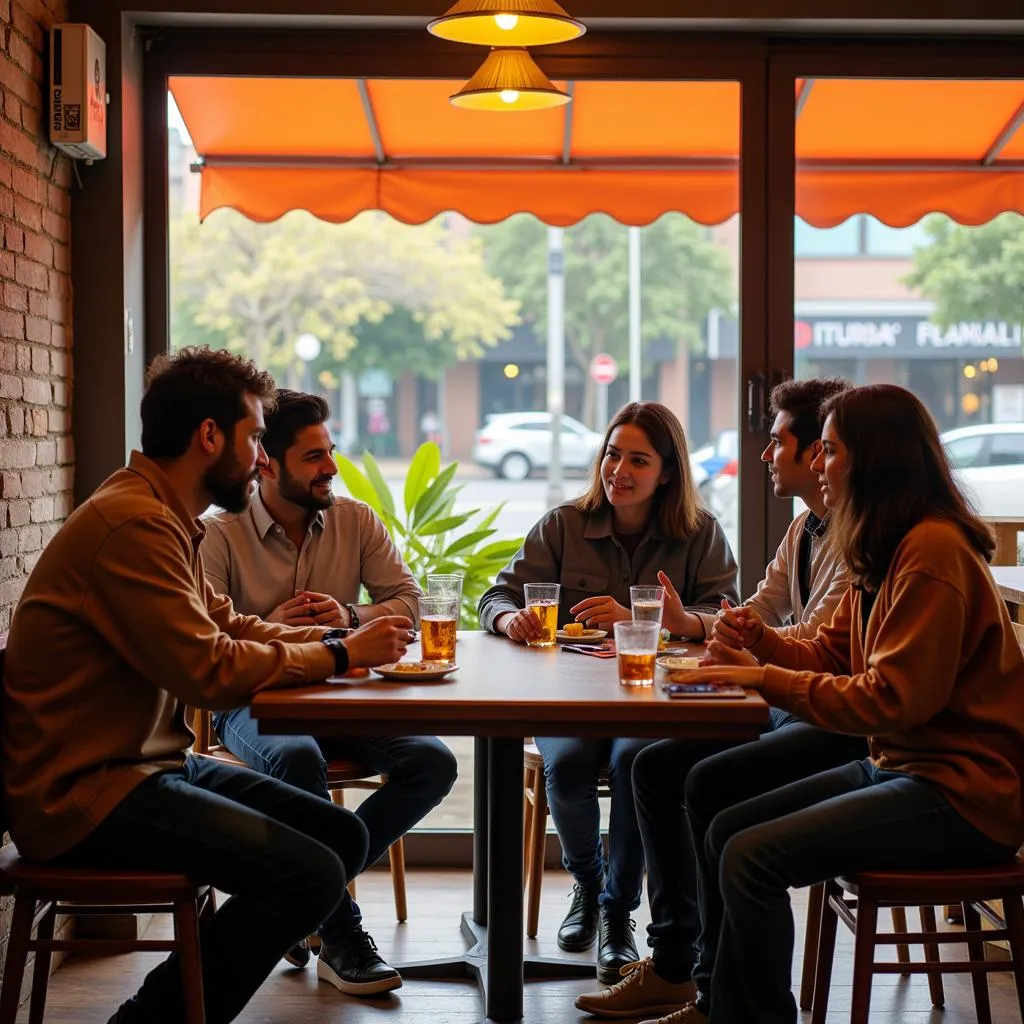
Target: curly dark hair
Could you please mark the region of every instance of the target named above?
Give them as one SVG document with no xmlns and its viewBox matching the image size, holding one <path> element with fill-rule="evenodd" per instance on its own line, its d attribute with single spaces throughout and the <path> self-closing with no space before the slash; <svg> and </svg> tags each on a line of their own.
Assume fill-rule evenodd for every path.
<svg viewBox="0 0 1024 1024">
<path fill-rule="evenodd" d="M 820 438 L 824 417 L 821 412 L 823 404 L 834 395 L 849 389 L 851 385 L 845 379 L 837 378 L 788 379 L 775 386 L 770 393 L 769 402 L 772 415 L 784 412 L 790 415 L 789 429 L 797 439 L 797 461 L 807 448 Z"/>
<path fill-rule="evenodd" d="M 328 403 L 320 396 L 287 389 L 278 389 L 276 396 L 276 408 L 266 416 L 266 430 L 261 442 L 268 456 L 283 463 L 285 451 L 294 444 L 298 432 L 305 427 L 320 425 L 328 419 L 330 414 Z"/>
<path fill-rule="evenodd" d="M 908 532 L 926 517 L 944 520 L 958 526 L 971 546 L 990 562 L 995 550 L 994 534 L 960 491 L 931 414 L 914 394 L 896 385 L 870 385 L 839 392 L 825 403 L 822 411 L 847 449 L 846 494 L 831 516 L 837 543 L 857 585 L 877 590 L 885 576 L 897 548 Z"/>
<path fill-rule="evenodd" d="M 251 394 L 260 400 L 266 413 L 274 409 L 276 384 L 269 373 L 258 369 L 253 361 L 240 358 L 226 350 L 203 347 L 187 347 L 172 355 L 158 355 L 149 366 L 141 408 L 143 454 L 153 458 L 176 458 L 185 453 L 196 430 L 204 420 L 212 419 L 224 433 L 233 433 L 235 425 L 246 415 L 245 398 Z"/>
</svg>

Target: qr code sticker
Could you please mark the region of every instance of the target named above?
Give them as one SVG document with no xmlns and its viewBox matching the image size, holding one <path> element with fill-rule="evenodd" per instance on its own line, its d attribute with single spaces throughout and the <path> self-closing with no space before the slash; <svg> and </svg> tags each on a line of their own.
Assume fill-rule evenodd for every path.
<svg viewBox="0 0 1024 1024">
<path fill-rule="evenodd" d="M 81 127 L 81 104 L 66 104 L 64 110 L 64 128 L 68 131 L 78 131 Z"/>
</svg>

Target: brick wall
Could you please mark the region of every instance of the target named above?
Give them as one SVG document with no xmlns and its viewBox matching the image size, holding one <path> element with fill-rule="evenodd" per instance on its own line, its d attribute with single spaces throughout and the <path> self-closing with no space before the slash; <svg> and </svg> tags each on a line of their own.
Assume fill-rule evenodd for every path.
<svg viewBox="0 0 1024 1024">
<path fill-rule="evenodd" d="M 47 31 L 52 23 L 67 19 L 67 4 L 61 0 L 0 0 L 0 92 L 3 101 L 0 116 L 0 403 L 0 632 L 6 629 L 26 579 L 42 549 L 71 509 L 73 450 L 70 434 L 71 359 L 70 199 L 71 163 L 46 142 L 45 64 Z"/>
<path fill-rule="evenodd" d="M 53 23 L 68 19 L 66 0 L 0 0 L 0 632 L 6 630 L 22 588 L 42 549 L 71 509 L 73 450 L 70 433 L 71 357 L 70 201 L 71 163 L 46 143 L 45 64 L 47 30 Z M 10 919 L 10 899 L 0 899 L 0 955 L 5 956 Z"/>
</svg>

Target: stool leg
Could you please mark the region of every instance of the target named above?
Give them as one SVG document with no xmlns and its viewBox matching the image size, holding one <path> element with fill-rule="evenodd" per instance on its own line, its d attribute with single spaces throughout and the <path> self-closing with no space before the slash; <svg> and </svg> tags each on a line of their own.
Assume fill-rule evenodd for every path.
<svg viewBox="0 0 1024 1024">
<path fill-rule="evenodd" d="M 895 906 L 890 909 L 894 934 L 895 933 L 907 934 L 908 930 L 905 907 L 900 906 Z M 897 960 L 900 963 L 910 963 L 911 959 L 908 945 L 904 943 L 896 946 Z M 909 972 L 905 972 L 900 975 L 903 977 L 909 977 Z"/>
<path fill-rule="evenodd" d="M 524 766 L 524 843 L 524 887 L 528 881 L 528 876 L 531 853 L 530 841 L 532 833 L 532 825 L 533 805 L 531 796 L 533 789 L 533 770 Z"/>
<path fill-rule="evenodd" d="M 837 928 L 839 919 L 829 902 L 831 897 L 841 898 L 841 889 L 834 881 L 823 883 L 821 894 L 821 907 L 817 945 L 816 964 L 814 970 L 812 1011 L 811 1024 L 824 1024 L 827 1014 Z"/>
<path fill-rule="evenodd" d="M 405 923 L 408 916 L 404 848 L 404 838 L 400 837 L 389 847 L 389 857 L 397 919 L 399 923 Z"/>
<path fill-rule="evenodd" d="M 527 935 L 531 938 L 536 938 L 539 922 L 539 912 L 546 846 L 546 829 L 548 808 L 543 773 L 537 770 L 535 777 L 532 825 L 529 843 L 531 854 L 528 876 L 529 880 L 527 888 Z"/>
<path fill-rule="evenodd" d="M 944 995 L 941 969 L 927 972 L 930 996 L 932 1005 L 936 1007 L 944 1007 Z M 919 913 L 923 932 L 937 933 L 937 927 L 935 911 L 933 906 L 920 906 Z M 932 963 L 939 963 L 941 959 L 938 943 L 923 943 L 925 961 Z M 978 1024 L 985 1024 L 980 1020 Z"/>
<path fill-rule="evenodd" d="M 987 974 L 983 972 L 971 972 L 971 978 L 975 1001 L 978 1024 L 991 1024 L 991 1010 Z M 981 916 L 970 902 L 965 900 L 962 907 L 962 912 L 965 931 L 981 931 Z M 979 939 L 967 942 L 970 961 L 983 963 L 985 959 L 984 941 Z"/>
<path fill-rule="evenodd" d="M 186 1024 L 205 1024 L 202 972 L 199 939 L 199 920 L 195 898 L 175 903 L 174 915 L 174 927 L 182 979 L 182 990 Z"/>
<path fill-rule="evenodd" d="M 1019 1009 L 1023 1021 L 1024 1019 L 1024 906 L 1020 892 L 1004 895 L 1003 902 L 1005 921 L 1009 937 L 1010 950 L 1014 967 L 1013 971 Z"/>
<path fill-rule="evenodd" d="M 821 922 L 823 895 L 825 887 L 824 882 L 809 887 L 808 898 L 804 949 L 802 965 L 799 1004 L 801 1010 L 808 1011 L 812 1009 L 813 1003 L 815 976 Z"/>
<path fill-rule="evenodd" d="M 876 942 L 878 909 L 877 902 L 871 897 L 866 898 L 862 887 L 857 900 L 853 977 L 850 1024 L 868 1024 Z"/>
<path fill-rule="evenodd" d="M 37 948 L 33 968 L 29 1020 L 29 1024 L 43 1024 L 52 953 L 49 949 Z M 39 921 L 36 932 L 38 941 L 52 941 L 54 937 L 56 913 L 56 904 L 51 904 Z"/>
<path fill-rule="evenodd" d="M 0 1024 L 15 1024 L 28 952 L 35 909 L 35 899 L 16 893 L 6 960 L 0 990 Z"/>
</svg>

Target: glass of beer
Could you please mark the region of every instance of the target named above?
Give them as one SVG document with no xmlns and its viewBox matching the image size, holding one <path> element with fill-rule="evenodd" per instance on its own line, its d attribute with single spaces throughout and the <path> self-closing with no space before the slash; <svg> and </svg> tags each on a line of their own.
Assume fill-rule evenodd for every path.
<svg viewBox="0 0 1024 1024">
<path fill-rule="evenodd" d="M 534 615 L 541 625 L 541 636 L 535 640 L 528 641 L 528 646 L 543 647 L 554 646 L 556 639 L 560 592 L 560 584 L 524 584 L 524 596 L 526 608 Z"/>
<path fill-rule="evenodd" d="M 419 603 L 422 660 L 430 662 L 453 663 L 455 659 L 456 635 L 458 616 L 458 599 L 451 594 L 421 596 Z"/>
<path fill-rule="evenodd" d="M 621 621 L 614 624 L 614 632 L 620 683 L 625 686 L 653 686 L 655 673 L 655 662 L 660 631 L 660 621 Z"/>
<path fill-rule="evenodd" d="M 657 585 L 639 585 L 630 587 L 632 618 L 634 622 L 657 622 L 660 630 L 662 621 L 665 595 L 665 588 Z"/>
<path fill-rule="evenodd" d="M 454 596 L 457 601 L 457 610 L 456 621 L 458 627 L 461 615 L 462 589 L 464 577 L 460 574 L 429 574 L 426 579 L 428 596 Z"/>
</svg>

